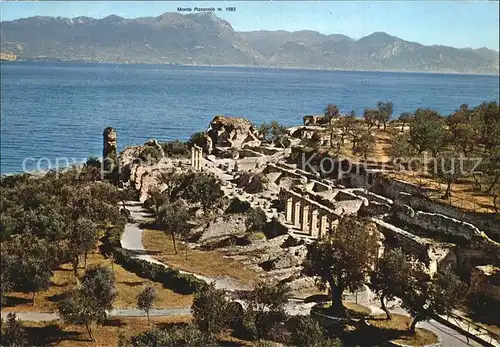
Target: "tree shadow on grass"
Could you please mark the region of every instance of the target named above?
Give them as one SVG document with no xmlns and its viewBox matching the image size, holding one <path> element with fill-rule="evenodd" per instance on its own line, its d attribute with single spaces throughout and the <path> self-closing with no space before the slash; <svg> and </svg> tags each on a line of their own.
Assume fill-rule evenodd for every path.
<svg viewBox="0 0 500 347">
<path fill-rule="evenodd" d="M 230 341 L 218 340 L 217 343 L 218 346 L 225 347 L 236 347 L 245 346 L 244 344 L 233 342 L 235 341 Z"/>
<path fill-rule="evenodd" d="M 73 269 L 71 268 L 65 268 L 61 266 L 60 266 L 55 269 L 56 271 L 67 272 L 73 272 Z"/>
<path fill-rule="evenodd" d="M 144 281 L 121 281 L 123 282 L 119 282 L 121 283 L 128 286 L 134 287 L 139 286 L 144 284 Z"/>
<path fill-rule="evenodd" d="M 313 294 L 304 299 L 304 303 L 313 303 L 311 302 L 321 303 L 328 302 L 330 299 L 328 295 L 324 294 Z"/>
<path fill-rule="evenodd" d="M 31 306 L 32 301 L 31 299 L 15 297 L 6 295 L 2 303 L 3 305 L 3 307 L 14 307 L 20 305 L 26 305 L 30 304 Z"/>
<path fill-rule="evenodd" d="M 64 288 L 70 286 L 68 285 L 72 285 L 67 281 L 66 282 L 59 284 L 57 284 L 53 282 L 50 283 L 50 286 L 55 287 Z"/>
<path fill-rule="evenodd" d="M 181 328 L 186 327 L 190 324 L 189 323 L 181 322 L 177 323 L 154 323 L 155 327 L 160 328 L 158 329 L 176 328 L 176 327 Z"/>
<path fill-rule="evenodd" d="M 62 330 L 59 326 L 55 324 L 45 326 L 41 327 L 26 327 L 26 331 L 28 335 L 29 340 L 33 346 L 52 346 L 58 343 L 58 342 L 66 340 L 71 341 L 89 341 L 90 339 L 86 336 L 79 332 L 71 331 L 66 331 Z"/>
<path fill-rule="evenodd" d="M 159 224 L 154 222 L 155 221 L 144 221 L 139 224 L 139 228 L 144 229 L 156 230 L 163 231 L 163 230 Z"/>
<path fill-rule="evenodd" d="M 122 322 L 121 319 L 117 318 L 113 319 L 107 319 L 105 320 L 103 325 L 106 326 L 121 327 L 127 325 L 127 324 Z"/>
<path fill-rule="evenodd" d="M 62 294 L 55 294 L 47 298 L 49 301 L 54 302 L 58 302 L 62 300 L 68 294 L 64 293 L 60 293 Z"/>
</svg>

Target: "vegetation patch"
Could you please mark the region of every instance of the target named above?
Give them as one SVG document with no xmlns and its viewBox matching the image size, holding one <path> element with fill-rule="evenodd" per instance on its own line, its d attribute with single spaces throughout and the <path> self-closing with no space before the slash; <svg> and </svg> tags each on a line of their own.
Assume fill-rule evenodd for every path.
<svg viewBox="0 0 500 347">
<path fill-rule="evenodd" d="M 192 294 L 203 289 L 206 285 L 206 283 L 192 275 L 180 273 L 179 270 L 172 268 L 168 268 L 162 265 L 151 263 L 147 261 L 136 258 L 135 253 L 124 249 L 119 248 L 113 250 L 113 255 L 117 262 L 121 264 L 126 269 L 142 277 L 151 279 L 156 282 L 162 283 L 165 287 L 170 288 L 176 292 L 182 294 Z"/>
<path fill-rule="evenodd" d="M 148 330 L 155 327 L 161 328 L 170 325 L 187 324 L 191 320 L 190 316 L 174 316 L 170 317 L 151 317 L 150 323 L 145 317 L 131 318 L 126 317 L 120 318 L 111 318 L 105 321 L 103 325 L 99 325 L 93 329 L 93 335 L 96 341 L 95 344 L 91 342 L 84 327 L 65 323 L 61 321 L 43 322 L 23 322 L 30 344 L 36 346 L 49 345 L 61 347 L 88 346 L 92 345 L 105 346 L 117 346 L 121 337 L 126 338 Z"/>
<path fill-rule="evenodd" d="M 153 307 L 156 308 L 177 308 L 188 307 L 192 301 L 192 296 L 179 294 L 157 282 L 142 278 L 131 272 L 99 253 L 95 253 L 88 256 L 88 266 L 104 266 L 112 269 L 116 277 L 117 296 L 112 305 L 117 308 L 128 308 L 135 307 L 137 296 L 145 286 L 153 286 L 158 294 L 158 298 Z M 31 295 L 27 293 L 15 292 L 11 292 L 6 295 L 5 305 L 1 310 L 7 312 L 28 312 L 32 311 L 51 312 L 56 310 L 57 303 L 62 297 L 64 292 L 76 287 L 76 280 L 73 273 L 71 264 L 66 263 L 54 270 L 51 279 L 51 284 L 47 290 L 38 294 L 35 307 L 31 302 Z M 78 275 L 82 276 L 84 272 L 84 267 L 78 268 Z"/>
<path fill-rule="evenodd" d="M 225 276 L 234 278 L 244 283 L 251 284 L 257 277 L 257 273 L 251 270 L 245 268 L 239 263 L 231 259 L 227 258 L 221 253 L 217 251 L 204 251 L 194 250 L 183 244 L 178 245 L 178 254 L 175 254 L 172 240 L 164 232 L 156 230 L 146 230 L 143 235 L 143 244 L 147 251 L 153 253 L 155 258 L 162 262 L 174 268 L 210 277 Z"/>
<path fill-rule="evenodd" d="M 367 322 L 373 327 L 378 329 L 377 333 L 380 333 L 385 339 L 399 343 L 414 346 L 423 346 L 438 343 L 438 338 L 434 333 L 426 329 L 416 328 L 415 333 L 409 332 L 408 328 L 411 323 L 410 317 L 403 315 L 393 314 L 391 320 L 387 320 L 384 315 L 377 316 Z"/>
</svg>

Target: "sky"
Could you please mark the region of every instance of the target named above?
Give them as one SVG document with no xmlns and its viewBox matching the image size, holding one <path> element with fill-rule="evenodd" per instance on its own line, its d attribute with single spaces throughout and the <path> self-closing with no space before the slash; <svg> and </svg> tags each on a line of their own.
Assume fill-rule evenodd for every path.
<svg viewBox="0 0 500 347">
<path fill-rule="evenodd" d="M 235 7 L 236 11 L 219 11 L 216 15 L 230 22 L 234 29 L 238 31 L 267 30 L 313 30 L 326 34 L 344 34 L 356 39 L 378 31 L 382 31 L 409 41 L 415 41 L 426 45 L 439 44 L 460 48 L 467 47 L 476 48 L 485 47 L 499 51 L 499 1 L 491 1 L 312 1 L 308 2 L 296 1 L 171 1 L 160 2 L 152 1 L 56 1 L 20 2 L 0 1 L 0 19 L 6 21 L 38 15 L 68 17 L 87 16 L 95 18 L 102 18 L 114 14 L 127 18 L 133 18 L 147 16 L 157 16 L 165 12 L 177 12 L 177 7 L 211 7 L 218 8 Z"/>
</svg>

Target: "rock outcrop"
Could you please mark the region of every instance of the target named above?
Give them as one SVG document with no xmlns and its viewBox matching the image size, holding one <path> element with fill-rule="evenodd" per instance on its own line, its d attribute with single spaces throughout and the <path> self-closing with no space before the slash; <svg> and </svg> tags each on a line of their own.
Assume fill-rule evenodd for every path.
<svg viewBox="0 0 500 347">
<path fill-rule="evenodd" d="M 211 145 L 214 147 L 229 147 L 237 149 L 240 149 L 244 147 L 254 147 L 259 146 L 261 142 L 258 137 L 258 135 L 252 123 L 248 120 L 244 118 L 220 116 L 216 116 L 211 122 L 207 131 L 207 135 L 211 140 Z M 209 147 L 209 151 L 211 154 L 211 150 Z"/>
</svg>

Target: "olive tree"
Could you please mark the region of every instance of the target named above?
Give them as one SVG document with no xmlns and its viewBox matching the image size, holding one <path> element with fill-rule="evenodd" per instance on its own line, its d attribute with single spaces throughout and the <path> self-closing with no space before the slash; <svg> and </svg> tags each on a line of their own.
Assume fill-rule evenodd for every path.
<svg viewBox="0 0 500 347">
<path fill-rule="evenodd" d="M 342 295 L 345 289 L 355 290 L 363 284 L 377 256 L 377 230 L 375 225 L 367 220 L 351 216 L 347 216 L 341 219 L 336 230 L 308 246 L 308 251 L 304 265 L 304 274 L 315 276 L 319 287 L 324 289 L 327 284 L 331 291 L 334 310 L 342 315 L 346 313 L 342 300 Z"/>
<path fill-rule="evenodd" d="M 137 308 L 145 312 L 147 316 L 148 322 L 150 318 L 149 313 L 153 305 L 156 300 L 156 293 L 154 288 L 150 286 L 146 286 L 141 293 L 138 294 L 137 299 Z"/>
<path fill-rule="evenodd" d="M 160 226 L 165 233 L 169 233 L 171 235 L 175 254 L 177 254 L 176 235 L 185 235 L 189 231 L 190 227 L 188 221 L 191 217 L 189 212 L 185 205 L 182 201 L 179 200 L 173 203 L 168 202 L 161 206 L 158 215 L 157 219 Z"/>
<path fill-rule="evenodd" d="M 278 326 L 281 322 L 285 320 L 286 316 L 285 306 L 291 296 L 290 289 L 288 285 L 281 283 L 274 285 L 264 282 L 260 282 L 255 286 L 253 291 L 247 293 L 244 297 L 248 305 L 244 319 L 244 323 L 250 331 L 254 334 L 258 341 L 268 336 L 271 331 Z"/>
<path fill-rule="evenodd" d="M 445 120 L 437 111 L 430 109 L 417 109 L 413 119 L 410 123 L 409 140 L 411 145 L 420 153 L 424 151 L 431 151 L 432 155 L 435 156 L 444 148 L 448 134 L 448 129 L 447 131 Z"/>
<path fill-rule="evenodd" d="M 196 293 L 191 308 L 192 313 L 194 318 L 194 322 L 200 330 L 213 338 L 227 326 L 229 318 L 228 315 L 228 302 L 224 291 L 216 289 L 214 283 L 210 283 L 205 290 Z"/>
<path fill-rule="evenodd" d="M 202 207 L 204 214 L 208 214 L 209 208 L 217 204 L 224 195 L 221 189 L 221 181 L 211 173 L 200 172 L 202 173 L 195 173 L 192 181 L 184 184 L 185 187 L 184 196 L 190 203 L 200 203 Z"/>
<path fill-rule="evenodd" d="M 415 269 L 411 280 L 405 291 L 401 294 L 402 304 L 403 308 L 407 309 L 412 317 L 412 321 L 409 327 L 410 332 L 415 332 L 416 324 L 420 321 L 429 319 L 436 315 L 443 315 L 451 313 L 458 304 L 463 301 L 467 294 L 468 290 L 466 285 L 449 269 L 436 273 L 435 277 L 431 279 L 425 272 L 422 267 Z"/>
<path fill-rule="evenodd" d="M 325 109 L 324 114 L 327 121 L 328 123 L 332 118 L 336 118 L 339 117 L 340 113 L 339 109 L 338 109 L 337 105 L 333 104 L 328 104 Z"/>
<path fill-rule="evenodd" d="M 68 323 L 85 326 L 92 341 L 94 341 L 91 326 L 94 323 L 102 324 L 105 320 L 107 316 L 107 311 L 112 309 L 113 302 L 116 296 L 115 278 L 113 273 L 109 268 L 99 267 L 93 267 L 87 270 L 82 280 L 81 286 L 73 291 L 67 292 L 63 300 L 58 303 L 58 311 L 61 318 Z"/>
<path fill-rule="evenodd" d="M 446 189 L 445 193 L 442 197 L 442 199 L 447 199 L 451 197 L 452 193 L 452 184 L 456 182 L 459 178 L 469 176 L 473 167 L 475 165 L 475 161 L 461 156 L 457 156 L 455 152 L 444 152 L 434 159 L 434 165 L 430 166 L 431 173 L 443 183 L 446 184 Z"/>
<path fill-rule="evenodd" d="M 396 249 L 385 251 L 383 258 L 379 260 L 375 269 L 370 276 L 370 287 L 379 295 L 381 307 L 386 314 L 388 320 L 392 319 L 391 315 L 386 306 L 386 300 L 391 300 L 402 295 L 406 290 L 407 286 L 412 282 L 412 274 L 414 273 L 415 265 L 415 261 L 398 248 Z"/>
<path fill-rule="evenodd" d="M 330 339 L 325 336 L 323 327 L 315 319 L 310 316 L 298 316 L 294 329 L 292 333 L 292 341 L 295 346 L 314 347 L 337 347 L 341 346 L 341 342 L 337 339 Z"/>
<path fill-rule="evenodd" d="M 362 158 L 365 163 L 368 159 L 368 156 L 372 153 L 376 142 L 373 134 L 368 130 L 363 130 L 358 134 L 358 138 L 355 144 L 352 149 L 352 152 L 356 155 Z"/>
<path fill-rule="evenodd" d="M 374 109 L 366 108 L 363 111 L 363 118 L 366 125 L 367 123 L 369 129 L 373 128 L 375 125 L 379 126 L 380 112 L 378 109 Z"/>
<path fill-rule="evenodd" d="M 411 122 L 413 118 L 413 114 L 410 112 L 402 112 L 398 119 L 401 123 L 401 132 L 404 132 L 404 129 L 406 124 Z"/>
<path fill-rule="evenodd" d="M 378 109 L 377 117 L 379 127 L 381 122 L 382 123 L 384 127 L 385 132 L 387 123 L 392 115 L 393 111 L 393 103 L 389 101 L 379 101 L 377 104 L 377 111 Z"/>
<path fill-rule="evenodd" d="M 246 212 L 246 216 L 245 223 L 247 230 L 258 231 L 263 231 L 267 223 L 267 218 L 265 212 L 259 207 L 255 208 L 251 208 Z"/>
<path fill-rule="evenodd" d="M 45 290 L 50 286 L 50 282 L 52 275 L 52 271 L 51 267 L 53 263 L 52 259 L 50 258 L 49 247 L 45 241 L 31 237 L 26 237 L 23 241 L 18 238 L 9 244 L 4 248 L 8 257 L 8 263 L 1 264 L 6 266 L 7 279 L 10 279 L 11 289 L 13 290 L 32 294 L 32 305 L 35 306 L 36 293 Z"/>
<path fill-rule="evenodd" d="M 21 321 L 18 320 L 15 313 L 9 312 L 7 316 L 6 322 L 2 324 L 1 335 L 1 345 L 8 347 L 23 347 L 29 345 L 27 335 Z"/>
<path fill-rule="evenodd" d="M 118 347 L 215 347 L 219 345 L 211 340 L 193 325 L 191 324 L 184 326 L 175 326 L 164 329 L 156 328 L 152 330 L 143 332 L 128 339 L 124 339 L 119 343 Z"/>
</svg>

